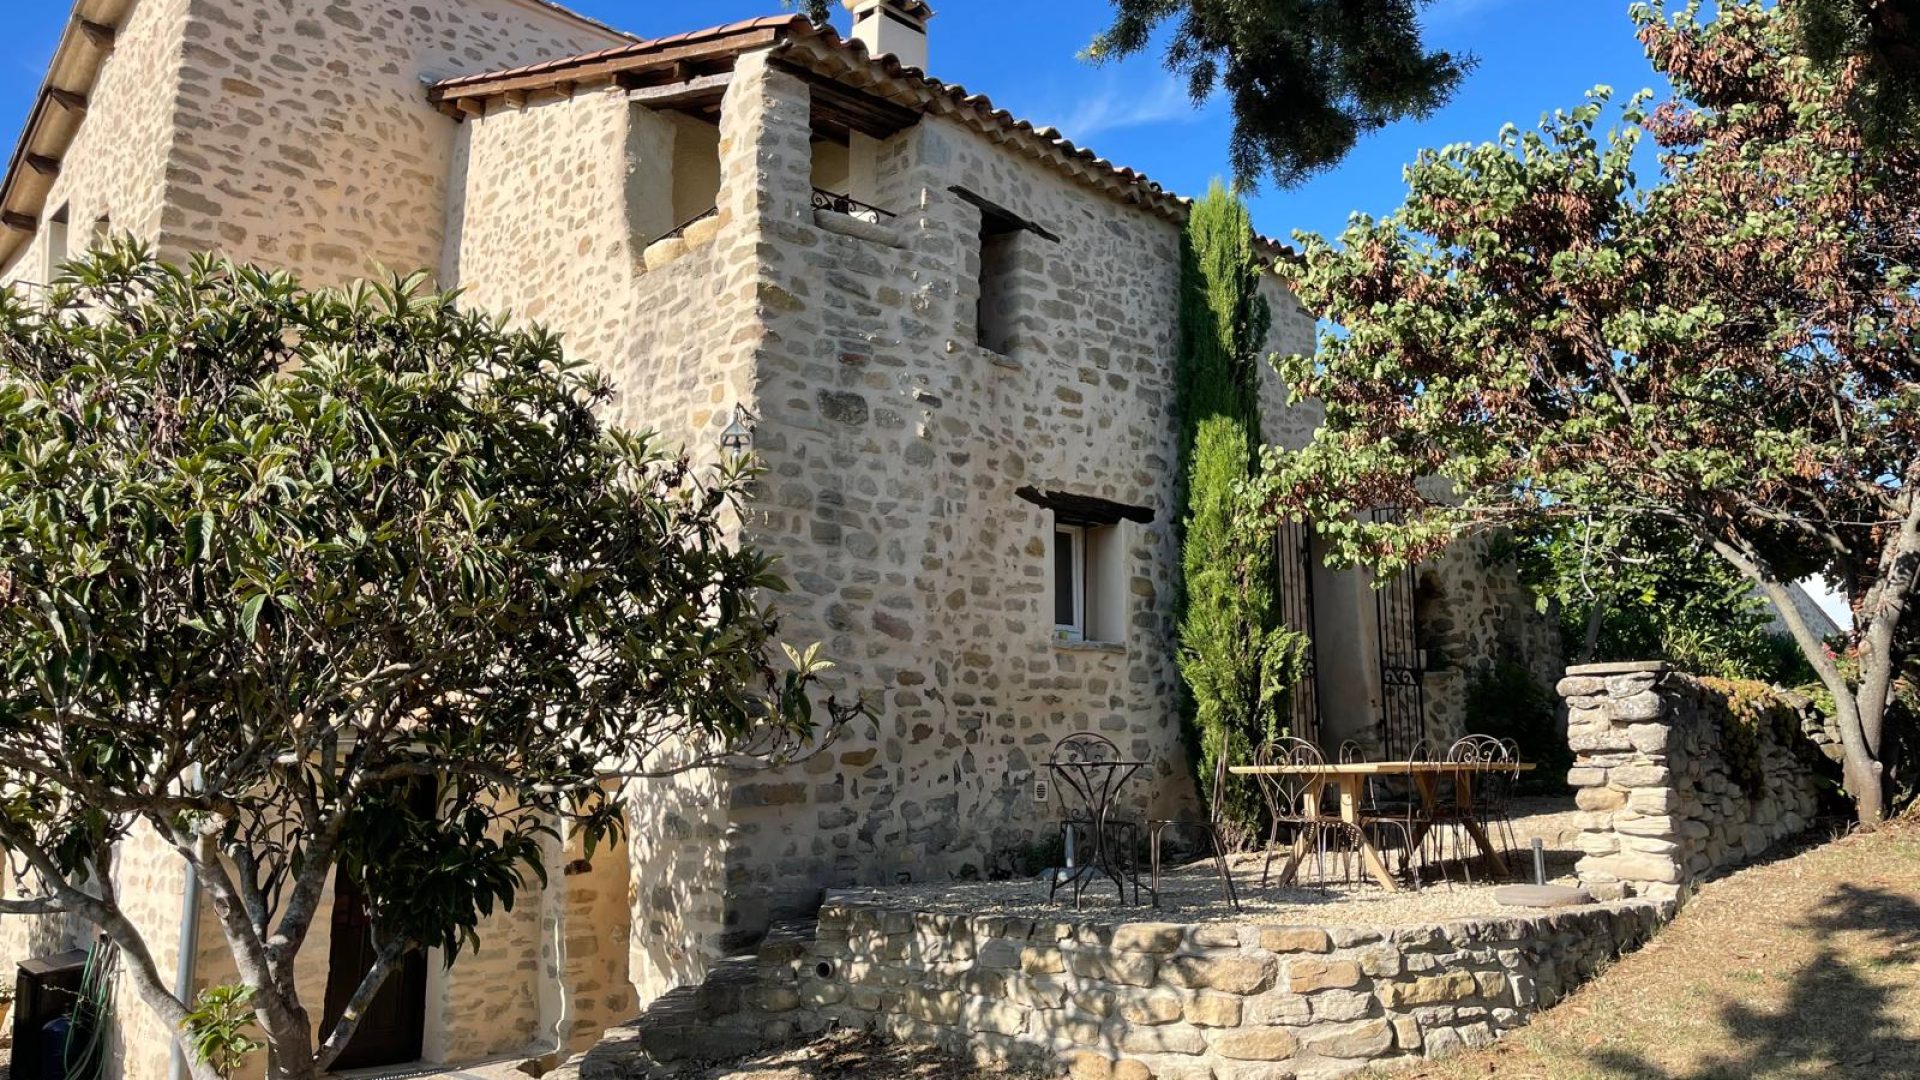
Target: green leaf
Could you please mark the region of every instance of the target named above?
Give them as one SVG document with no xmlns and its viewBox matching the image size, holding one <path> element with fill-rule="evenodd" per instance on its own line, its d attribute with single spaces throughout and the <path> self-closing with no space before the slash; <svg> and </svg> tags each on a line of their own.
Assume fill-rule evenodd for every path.
<svg viewBox="0 0 1920 1080">
<path fill-rule="evenodd" d="M 243 639 L 250 642 L 256 640 L 258 622 L 262 611 L 269 598 L 266 593 L 257 593 L 244 602 L 239 612 L 239 623 Z"/>
</svg>

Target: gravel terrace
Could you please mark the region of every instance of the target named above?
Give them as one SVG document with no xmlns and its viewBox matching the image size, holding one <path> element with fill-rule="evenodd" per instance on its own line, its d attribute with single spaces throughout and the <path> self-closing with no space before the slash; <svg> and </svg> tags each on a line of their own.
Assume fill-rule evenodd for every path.
<svg viewBox="0 0 1920 1080">
<path fill-rule="evenodd" d="M 1254 923 L 1368 927 L 1424 924 L 1513 911 L 1494 902 L 1495 885 L 1478 880 L 1470 886 L 1456 865 L 1451 885 L 1430 883 L 1419 891 L 1387 892 L 1368 880 L 1342 884 L 1335 860 L 1328 858 L 1328 887 L 1261 887 L 1263 856 L 1249 853 L 1230 860 L 1243 910 L 1235 912 L 1223 896 L 1210 861 L 1194 863 L 1165 874 L 1161 908 L 1157 911 L 1118 901 L 1111 883 L 1088 885 L 1078 914 L 1065 899 L 1049 902 L 1045 877 L 997 882 L 962 882 L 833 891 L 833 900 L 939 913 L 1045 918 L 1075 917 L 1096 920 L 1160 920 L 1206 924 Z M 1533 837 L 1541 837 L 1547 850 L 1549 880 L 1571 884 L 1579 815 L 1565 799 L 1516 800 L 1515 829 L 1521 848 L 1515 873 L 1532 876 L 1525 850 Z"/>
</svg>

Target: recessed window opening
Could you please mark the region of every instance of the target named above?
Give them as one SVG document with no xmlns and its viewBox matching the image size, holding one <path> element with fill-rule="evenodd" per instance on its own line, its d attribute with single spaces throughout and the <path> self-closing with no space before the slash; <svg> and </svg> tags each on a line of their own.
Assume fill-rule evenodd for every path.
<svg viewBox="0 0 1920 1080">
<path fill-rule="evenodd" d="M 1080 525 L 1056 524 L 1054 549 L 1055 559 L 1054 571 L 1055 623 L 1056 634 L 1065 640 L 1076 641 L 1086 640 L 1085 604 L 1086 528 Z"/>
<path fill-rule="evenodd" d="M 716 214 L 721 185 L 720 135 L 718 124 L 702 117 L 682 112 L 666 113 L 674 127 L 674 143 L 672 163 L 672 215 L 675 226 L 669 236 L 683 232 L 688 225 Z"/>
<path fill-rule="evenodd" d="M 1126 589 L 1123 524 L 1095 522 L 1057 513 L 1054 517 L 1053 572 L 1054 635 L 1058 641 L 1112 644 L 1123 643 L 1126 637 Z"/>
<path fill-rule="evenodd" d="M 1024 224 L 1017 219 L 983 209 L 980 242 L 979 296 L 976 324 L 976 341 L 982 347 L 1003 355 L 1012 351 L 1017 321 L 1015 310 L 1017 297 L 1016 276 L 1020 242 L 1025 233 Z"/>
<path fill-rule="evenodd" d="M 58 276 L 70 257 L 69 218 L 69 207 L 63 206 L 48 221 L 48 233 L 44 274 L 44 283 L 50 283 Z"/>
</svg>

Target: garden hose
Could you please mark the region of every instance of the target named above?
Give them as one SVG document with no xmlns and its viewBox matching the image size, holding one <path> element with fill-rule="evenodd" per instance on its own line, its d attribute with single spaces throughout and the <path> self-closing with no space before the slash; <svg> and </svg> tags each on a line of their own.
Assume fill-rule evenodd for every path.
<svg viewBox="0 0 1920 1080">
<path fill-rule="evenodd" d="M 118 963 L 119 949 L 112 941 L 102 935 L 90 949 L 79 992 L 71 1015 L 62 1059 L 65 1064 L 65 1080 L 98 1080 L 105 1075 L 109 1046 L 108 1024 L 112 1011 L 114 984 Z"/>
</svg>

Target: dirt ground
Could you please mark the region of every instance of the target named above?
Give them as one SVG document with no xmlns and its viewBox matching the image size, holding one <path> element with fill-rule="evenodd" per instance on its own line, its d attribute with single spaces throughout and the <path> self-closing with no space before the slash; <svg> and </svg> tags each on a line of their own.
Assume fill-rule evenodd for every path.
<svg viewBox="0 0 1920 1080">
<path fill-rule="evenodd" d="M 1413 1069 L 1375 1072 L 1405 1080 L 1458 1080 L 1492 1076 L 1526 1080 L 1784 1080 L 1920 1077 L 1920 824 L 1909 820 L 1870 835 L 1852 835 L 1708 884 L 1654 941 L 1499 1045 Z"/>
</svg>

